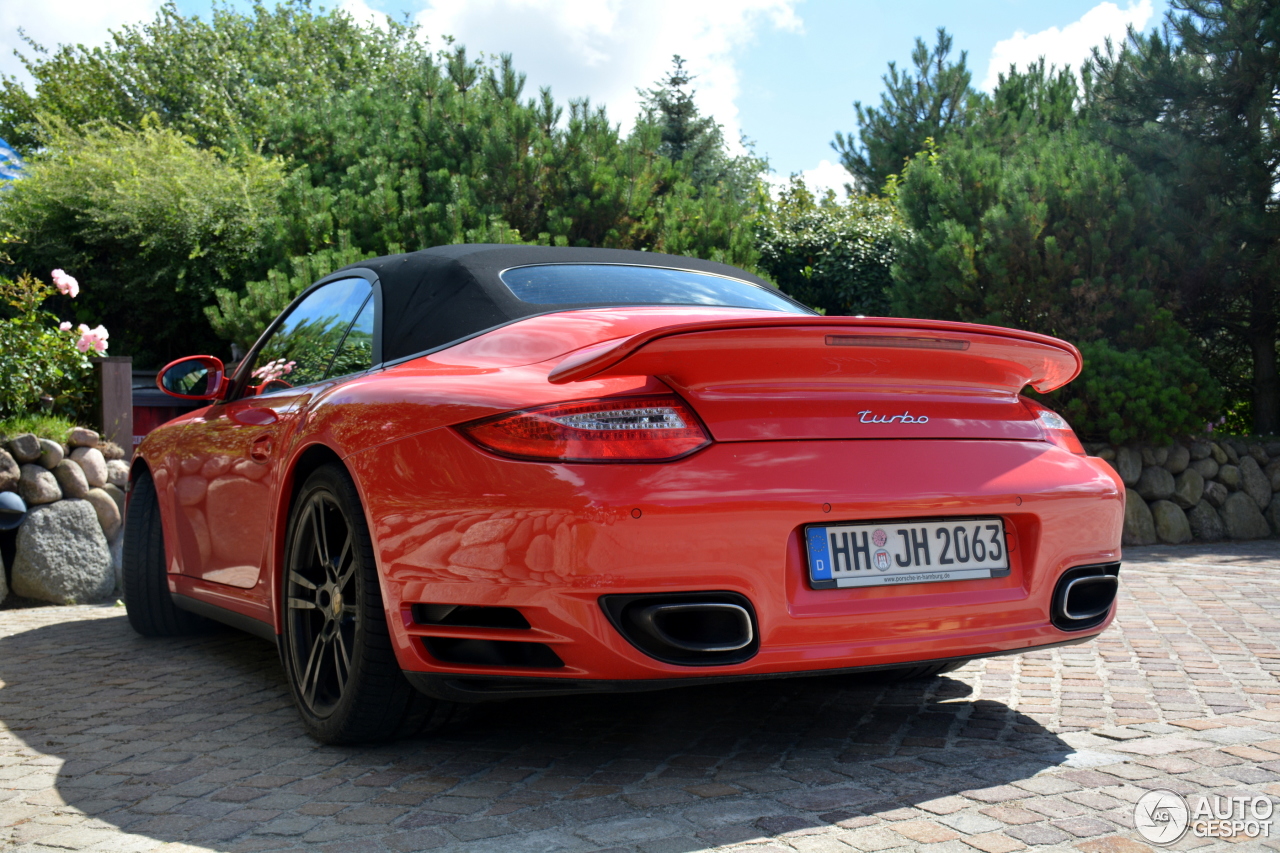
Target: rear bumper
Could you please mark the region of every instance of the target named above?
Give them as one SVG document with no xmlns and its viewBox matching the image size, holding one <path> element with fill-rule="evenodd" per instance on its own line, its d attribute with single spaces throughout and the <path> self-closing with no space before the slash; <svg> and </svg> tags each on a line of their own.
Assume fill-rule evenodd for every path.
<svg viewBox="0 0 1280 853">
<path fill-rule="evenodd" d="M 466 675 L 409 671 L 402 672 L 413 686 L 423 694 L 447 701 L 471 703 L 533 697 L 562 696 L 595 693 L 622 693 L 645 692 L 752 680 L 854 675 L 896 668 L 902 665 L 874 665 L 763 674 L 745 674 L 642 680 L 584 680 L 552 677 L 498 676 L 486 674 Z M 1094 639 L 1099 633 L 1094 633 L 1040 646 L 966 656 L 939 658 L 910 662 L 910 666 L 956 663 L 962 664 L 974 659 L 1024 653 L 1080 644 Z"/>
<path fill-rule="evenodd" d="M 1083 632 L 1062 631 L 1050 622 L 1053 586 L 1067 568 L 1119 560 L 1124 493 L 1106 464 L 1041 442 L 940 440 L 739 442 L 716 444 L 684 460 L 656 465 L 566 465 L 516 461 L 490 456 L 447 429 L 438 429 L 349 456 L 373 533 L 384 601 L 400 666 L 421 689 L 438 696 L 478 693 L 492 695 L 632 689 L 645 690 L 715 680 L 827 673 L 1014 653 L 1092 638 L 1113 616 Z M 801 533 L 806 523 L 998 515 L 1009 534 L 1011 570 L 1007 577 L 885 587 L 814 590 L 809 585 Z M 759 652 L 733 665 L 693 666 L 665 663 L 645 654 L 620 635 L 599 603 L 603 595 L 725 590 L 749 598 L 758 621 Z M 449 663 L 427 650 L 431 639 L 534 643 L 552 650 L 564 666 Z M 415 619 L 413 605 L 422 603 L 514 608 L 528 621 L 528 628 L 428 626 Z"/>
</svg>

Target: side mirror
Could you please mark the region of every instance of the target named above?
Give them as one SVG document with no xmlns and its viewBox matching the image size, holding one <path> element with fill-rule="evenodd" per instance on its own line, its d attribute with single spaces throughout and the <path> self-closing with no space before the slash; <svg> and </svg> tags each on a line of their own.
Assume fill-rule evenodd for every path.
<svg viewBox="0 0 1280 853">
<path fill-rule="evenodd" d="M 162 391 L 176 398 L 187 400 L 212 401 L 219 398 L 225 390 L 226 383 L 224 363 L 216 357 L 204 355 L 185 357 L 174 361 L 164 367 L 157 376 L 157 385 Z"/>
</svg>

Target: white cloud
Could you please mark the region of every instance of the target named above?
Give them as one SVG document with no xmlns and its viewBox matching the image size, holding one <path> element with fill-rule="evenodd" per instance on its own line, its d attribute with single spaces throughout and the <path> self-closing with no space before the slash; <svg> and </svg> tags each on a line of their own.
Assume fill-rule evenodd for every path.
<svg viewBox="0 0 1280 853">
<path fill-rule="evenodd" d="M 1081 19 L 1062 28 L 1054 27 L 1032 34 L 1019 30 L 1011 38 L 998 42 L 993 49 L 989 68 L 980 88 L 990 93 L 997 85 L 999 73 L 1007 73 L 1011 64 L 1023 69 L 1044 56 L 1046 64 L 1061 68 L 1068 67 L 1077 72 L 1082 62 L 1090 56 L 1093 47 L 1102 45 L 1109 36 L 1116 44 L 1123 40 L 1130 25 L 1141 31 L 1154 14 L 1151 0 L 1141 0 L 1123 11 L 1113 2 L 1103 2 L 1088 11 Z"/>
<path fill-rule="evenodd" d="M 33 53 L 20 37 L 19 28 L 38 43 L 51 51 L 61 44 L 82 44 L 90 47 L 104 43 L 109 38 L 109 30 L 128 24 L 150 20 L 161 5 L 160 0 L 43 0 L 33 2 L 19 0 L 0 0 L 0 73 L 15 77 L 25 85 L 30 86 L 31 79 L 14 53 L 15 48 L 30 57 Z"/>
<path fill-rule="evenodd" d="M 373 8 L 363 0 L 342 0 L 337 7 L 349 15 L 360 24 L 385 30 L 387 29 L 387 13 Z"/>
<path fill-rule="evenodd" d="M 559 102 L 586 96 L 596 105 L 607 104 L 611 119 L 628 129 L 639 109 L 636 87 L 649 88 L 668 71 L 673 53 L 686 58 L 686 70 L 693 74 L 699 108 L 724 125 L 726 140 L 736 144 L 739 134 L 738 111 L 739 78 L 734 59 L 735 51 L 751 42 L 762 27 L 800 32 L 803 26 L 793 7 L 798 0 L 651 0 L 641 3 L 630 0 L 430 0 L 415 17 L 433 47 L 443 47 L 442 36 L 452 35 L 472 53 L 513 53 L 515 67 L 529 75 L 525 96 L 536 95 L 538 86 L 551 86 Z"/>
</svg>

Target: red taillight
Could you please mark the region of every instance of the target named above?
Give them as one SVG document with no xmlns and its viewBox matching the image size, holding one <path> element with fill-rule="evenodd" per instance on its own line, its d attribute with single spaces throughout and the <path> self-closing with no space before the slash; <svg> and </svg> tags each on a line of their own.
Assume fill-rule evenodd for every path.
<svg viewBox="0 0 1280 853">
<path fill-rule="evenodd" d="M 515 458 L 575 462 L 648 462 L 672 460 L 696 451 L 710 443 L 710 438 L 690 408 L 674 395 L 601 399 L 551 405 L 501 415 L 462 425 L 458 429 L 471 440 L 494 453 Z"/>
<path fill-rule="evenodd" d="M 1032 401 L 1024 399 L 1024 403 L 1034 416 L 1044 435 L 1046 440 L 1065 450 L 1078 455 L 1086 455 L 1084 448 L 1067 421 L 1060 415 L 1045 407 Z"/>
</svg>

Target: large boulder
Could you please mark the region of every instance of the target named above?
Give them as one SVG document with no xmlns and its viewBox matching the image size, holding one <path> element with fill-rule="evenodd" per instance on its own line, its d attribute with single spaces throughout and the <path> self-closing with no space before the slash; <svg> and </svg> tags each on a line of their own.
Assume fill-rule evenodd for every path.
<svg viewBox="0 0 1280 853">
<path fill-rule="evenodd" d="M 51 470 L 57 466 L 65 457 L 65 452 L 63 446 L 58 442 L 48 439 L 43 438 L 38 440 L 41 447 L 41 454 L 38 460 L 39 464 L 46 468 Z"/>
<path fill-rule="evenodd" d="M 1251 444 L 1247 450 L 1248 456 L 1252 458 L 1261 466 L 1267 465 L 1270 461 L 1270 457 L 1264 448 L 1260 445 L 1256 444 Z"/>
<path fill-rule="evenodd" d="M 84 471 L 86 479 L 91 487 L 101 487 L 107 483 L 107 472 L 106 461 L 101 452 L 95 447 L 78 446 L 74 448 L 69 455 L 70 459 L 78 464 Z"/>
<path fill-rule="evenodd" d="M 42 505 L 52 503 L 61 499 L 62 494 L 57 481 L 52 473 L 38 464 L 27 463 L 21 466 L 21 474 L 18 486 L 18 493 L 28 506 Z"/>
<path fill-rule="evenodd" d="M 106 464 L 107 466 L 107 483 L 121 489 L 126 489 L 128 484 L 130 470 L 128 464 L 121 460 L 108 460 Z"/>
<path fill-rule="evenodd" d="M 1211 458 L 1205 458 L 1207 459 L 1197 460 L 1189 464 L 1189 468 L 1199 473 L 1204 480 L 1211 480 L 1216 477 L 1220 469 L 1219 464 Z"/>
<path fill-rule="evenodd" d="M 1231 539 L 1255 539 L 1271 536 L 1271 529 L 1254 500 L 1243 492 L 1236 492 L 1229 495 L 1222 508 L 1221 513 L 1227 536 Z"/>
<path fill-rule="evenodd" d="M 1220 467 L 1217 480 L 1223 484 L 1231 491 L 1239 491 L 1241 482 L 1240 468 L 1234 464 L 1225 464 Z"/>
<path fill-rule="evenodd" d="M 108 544 L 92 506 L 87 501 L 71 499 L 33 508 L 18 532 L 12 576 L 12 587 L 15 594 L 59 604 L 95 602 L 108 599 L 116 586 Z"/>
<path fill-rule="evenodd" d="M 92 505 L 102 530 L 108 541 L 112 540 L 120 531 L 122 524 L 122 515 L 114 497 L 102 488 L 89 489 L 84 498 Z"/>
<path fill-rule="evenodd" d="M 1204 491 L 1204 497 L 1213 507 L 1220 508 L 1224 505 L 1229 492 L 1226 486 L 1216 481 L 1206 481 Z"/>
<path fill-rule="evenodd" d="M 107 461 L 124 460 L 127 455 L 123 447 L 110 440 L 104 440 L 99 443 L 98 448 Z"/>
<path fill-rule="evenodd" d="M 72 460 L 63 459 L 53 468 L 52 473 L 62 491 L 64 497 L 76 499 L 83 499 L 90 488 L 82 468 Z"/>
<path fill-rule="evenodd" d="M 3 555 L 0 553 L 0 604 L 2 604 L 7 597 L 8 589 L 6 578 L 6 573 Z"/>
<path fill-rule="evenodd" d="M 1162 543 L 1171 544 L 1180 544 L 1192 540 L 1192 533 L 1187 517 L 1179 506 L 1171 501 L 1161 500 L 1151 504 L 1150 509 L 1153 519 L 1156 536 Z"/>
<path fill-rule="evenodd" d="M 1226 464 L 1231 461 L 1228 455 L 1221 445 L 1217 443 L 1213 443 L 1211 446 L 1211 457 L 1221 465 Z"/>
<path fill-rule="evenodd" d="M 1280 459 L 1276 459 L 1271 462 L 1263 469 L 1265 474 L 1268 478 L 1273 492 L 1280 492 Z"/>
<path fill-rule="evenodd" d="M 1222 520 L 1217 511 L 1206 501 L 1202 501 L 1187 512 L 1187 518 L 1190 529 L 1195 539 L 1206 541 L 1216 541 L 1222 539 L 1225 533 L 1225 528 Z"/>
<path fill-rule="evenodd" d="M 1173 496 L 1175 487 L 1174 478 L 1170 472 L 1162 467 L 1152 465 L 1144 468 L 1134 489 L 1146 500 L 1167 500 Z"/>
<path fill-rule="evenodd" d="M 1175 475 L 1182 473 L 1188 466 L 1190 462 L 1190 452 L 1187 447 L 1180 445 L 1174 445 L 1169 450 L 1164 466 L 1169 472 Z"/>
<path fill-rule="evenodd" d="M 68 443 L 72 448 L 79 447 L 95 448 L 99 446 L 100 440 L 100 435 L 94 430 L 83 427 L 76 427 L 71 430 L 68 436 Z"/>
<path fill-rule="evenodd" d="M 111 484 L 108 484 L 100 489 L 110 496 L 116 504 L 121 518 L 123 519 L 126 501 L 126 496 L 123 490 Z"/>
<path fill-rule="evenodd" d="M 1113 466 L 1126 486 L 1132 486 L 1137 483 L 1142 473 L 1143 467 L 1141 454 L 1137 451 L 1130 447 L 1121 447 L 1117 449 Z"/>
<path fill-rule="evenodd" d="M 1173 499 L 1182 509 L 1188 509 L 1199 503 L 1203 496 L 1205 483 L 1203 478 L 1193 467 L 1185 470 L 1175 478 Z"/>
<path fill-rule="evenodd" d="M 1273 535 L 1280 535 L 1280 493 L 1272 497 L 1272 500 L 1263 514 L 1265 519 L 1271 527 Z"/>
<path fill-rule="evenodd" d="M 41 449 L 38 438 L 34 434 L 25 433 L 13 437 L 8 442 L 8 450 L 19 464 L 36 462 L 40 458 Z"/>
<path fill-rule="evenodd" d="M 1157 538 L 1152 514 L 1145 500 L 1136 492 L 1130 489 L 1126 489 L 1126 501 L 1122 544 L 1127 546 L 1149 545 L 1157 543 Z"/>
<path fill-rule="evenodd" d="M 1211 446 L 1209 442 L 1201 440 L 1197 440 L 1192 442 L 1190 449 L 1190 458 L 1195 461 L 1211 458 Z"/>
<path fill-rule="evenodd" d="M 1264 474 L 1256 459 L 1251 456 L 1247 456 L 1242 459 L 1240 466 L 1241 482 L 1241 490 L 1253 498 L 1260 510 L 1266 508 L 1270 503 L 1272 491 L 1269 478 Z"/>
<path fill-rule="evenodd" d="M 7 450 L 0 449 L 0 491 L 15 491 L 21 476 L 21 471 L 18 464 Z"/>
<path fill-rule="evenodd" d="M 1228 461 L 1234 464 L 1239 464 L 1241 452 L 1244 449 L 1242 444 L 1238 446 L 1234 441 L 1228 439 L 1220 442 L 1219 445 L 1226 454 Z"/>
</svg>

